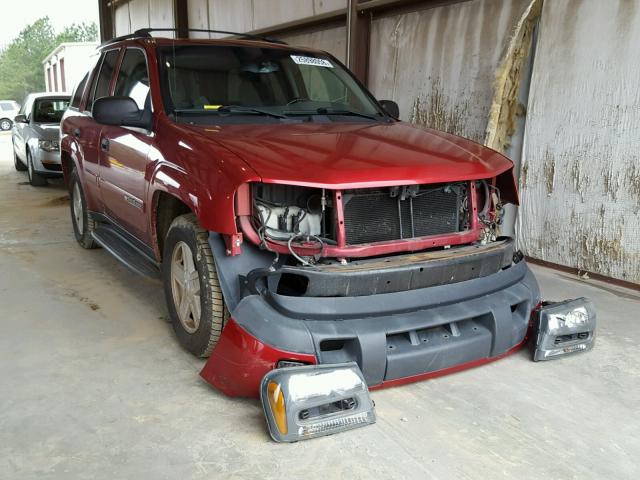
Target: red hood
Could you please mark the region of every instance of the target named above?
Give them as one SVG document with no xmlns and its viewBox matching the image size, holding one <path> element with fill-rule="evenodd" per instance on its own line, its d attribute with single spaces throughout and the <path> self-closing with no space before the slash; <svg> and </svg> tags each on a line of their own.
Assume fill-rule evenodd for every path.
<svg viewBox="0 0 640 480">
<path fill-rule="evenodd" d="M 266 182 L 283 183 L 332 188 L 343 188 L 422 183 L 435 183 L 459 180 L 470 180 L 494 177 L 512 167 L 511 161 L 495 151 L 465 139 L 433 130 L 418 128 L 402 121 L 391 124 L 334 124 L 316 123 L 253 125 L 193 126 L 187 127 L 218 142 L 243 159 Z"/>
</svg>

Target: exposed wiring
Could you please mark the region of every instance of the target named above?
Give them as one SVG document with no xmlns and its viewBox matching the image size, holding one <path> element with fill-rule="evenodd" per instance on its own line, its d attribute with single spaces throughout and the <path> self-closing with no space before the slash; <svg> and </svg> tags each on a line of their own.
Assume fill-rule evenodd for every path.
<svg viewBox="0 0 640 480">
<path fill-rule="evenodd" d="M 292 244 L 293 240 L 300 237 L 304 238 L 308 241 L 312 238 L 316 240 L 320 245 L 320 256 L 323 256 L 325 247 L 325 244 L 321 238 L 315 235 L 297 234 L 290 237 L 287 243 L 288 248 L 292 256 L 305 266 L 312 266 L 312 264 L 302 257 L 297 254 L 294 250 Z"/>
</svg>

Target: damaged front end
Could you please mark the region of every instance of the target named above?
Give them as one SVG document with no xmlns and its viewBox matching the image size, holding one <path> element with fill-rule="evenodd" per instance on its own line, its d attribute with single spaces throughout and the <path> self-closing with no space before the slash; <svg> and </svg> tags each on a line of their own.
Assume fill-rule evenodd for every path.
<svg viewBox="0 0 640 480">
<path fill-rule="evenodd" d="M 243 185 L 237 192 L 236 213 L 245 242 L 241 255 L 230 256 L 222 238 L 211 232 L 210 239 L 221 286 L 232 317 L 201 376 L 230 396 L 257 396 L 261 377 L 275 367 L 310 364 L 357 363 L 369 387 L 381 387 L 434 376 L 491 361 L 511 353 L 524 344 L 530 332 L 532 313 L 540 303 L 538 284 L 510 238 L 497 237 L 504 196 L 516 203 L 515 188 L 501 178 L 433 184 L 355 188 L 341 190 L 261 183 Z"/>
</svg>

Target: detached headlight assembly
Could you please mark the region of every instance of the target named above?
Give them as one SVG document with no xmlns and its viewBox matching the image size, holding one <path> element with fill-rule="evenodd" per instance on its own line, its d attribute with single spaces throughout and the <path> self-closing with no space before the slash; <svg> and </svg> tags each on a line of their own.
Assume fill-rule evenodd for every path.
<svg viewBox="0 0 640 480">
<path fill-rule="evenodd" d="M 59 149 L 59 142 L 55 140 L 39 140 L 38 142 L 39 148 L 45 151 L 51 152 L 60 150 Z"/>
<path fill-rule="evenodd" d="M 344 364 L 314 365 L 275 369 L 266 374 L 261 383 L 260 396 L 271 437 L 278 442 L 292 442 L 340 432 L 369 424 L 375 423 L 375 414 L 366 383 L 357 364 L 352 362 Z"/>
<path fill-rule="evenodd" d="M 585 297 L 571 300 L 543 305 L 539 311 L 538 330 L 536 340 L 536 347 L 534 355 L 534 361 L 548 360 L 569 354 L 590 350 L 594 345 L 596 322 L 596 314 L 592 303 Z"/>
</svg>

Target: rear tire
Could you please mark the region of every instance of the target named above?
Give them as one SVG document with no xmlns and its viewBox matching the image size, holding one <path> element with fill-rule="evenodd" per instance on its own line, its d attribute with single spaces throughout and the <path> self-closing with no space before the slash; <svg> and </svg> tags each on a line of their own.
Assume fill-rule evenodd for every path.
<svg viewBox="0 0 640 480">
<path fill-rule="evenodd" d="M 48 182 L 46 178 L 34 171 L 33 163 L 31 154 L 27 149 L 27 172 L 29 181 L 31 185 L 35 187 L 46 186 Z"/>
<path fill-rule="evenodd" d="M 11 130 L 13 123 L 10 119 L 4 118 L 2 119 L 0 119 L 0 130 L 5 131 Z"/>
<path fill-rule="evenodd" d="M 166 300 L 172 325 L 180 343 L 183 347 L 197 357 L 208 357 L 220 338 L 224 324 L 229 314 L 224 302 L 211 249 L 208 243 L 208 232 L 200 226 L 194 214 L 185 214 L 174 219 L 170 227 L 164 242 L 163 263 L 163 280 Z"/>
<path fill-rule="evenodd" d="M 74 234 L 77 241 L 84 249 L 93 249 L 99 246 L 92 236 L 92 233 L 95 228 L 95 222 L 89 214 L 86 206 L 86 202 L 83 189 L 76 170 L 74 169 L 71 174 L 69 183 L 70 205 L 71 218 Z"/>
</svg>

